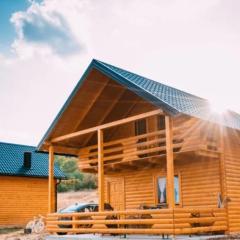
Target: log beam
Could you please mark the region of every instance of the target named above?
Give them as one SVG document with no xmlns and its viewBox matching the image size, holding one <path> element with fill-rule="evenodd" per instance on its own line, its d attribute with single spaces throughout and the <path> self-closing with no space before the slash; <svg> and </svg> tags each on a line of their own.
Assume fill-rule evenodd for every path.
<svg viewBox="0 0 240 240">
<path fill-rule="evenodd" d="M 55 191 L 54 174 L 54 148 L 51 144 L 49 147 L 49 169 L 48 186 L 48 213 L 53 213 L 55 210 Z"/>
<path fill-rule="evenodd" d="M 167 197 L 168 207 L 170 208 L 174 208 L 175 204 L 174 184 L 174 166 L 173 143 L 173 133 L 172 120 L 170 116 L 165 116 L 166 134 L 166 146 L 167 172 Z"/>
<path fill-rule="evenodd" d="M 227 197 L 228 190 L 227 192 L 226 172 L 225 155 L 225 142 L 226 132 L 224 126 L 219 125 L 220 145 L 220 157 L 219 161 L 220 171 L 220 178 L 221 196 L 223 201 L 226 200 L 227 200 L 228 195 Z M 226 201 L 226 204 L 224 207 L 225 207 L 227 214 L 227 219 L 226 217 L 227 223 L 227 228 L 225 233 L 229 233 L 230 229 L 229 214 L 228 201 Z"/>
<path fill-rule="evenodd" d="M 65 140 L 72 138 L 74 138 L 82 135 L 87 134 L 98 131 L 100 129 L 104 129 L 113 127 L 119 125 L 135 121 L 141 119 L 156 115 L 161 114 L 163 114 L 162 110 L 156 110 L 152 111 L 134 116 L 122 119 L 108 123 L 94 127 L 79 131 L 61 136 L 54 138 L 51 141 L 51 143 L 59 142 Z"/>
<path fill-rule="evenodd" d="M 104 170 L 103 153 L 103 130 L 99 129 L 98 132 L 98 185 L 99 209 L 100 213 L 102 211 L 104 211 Z"/>
<path fill-rule="evenodd" d="M 224 149 L 225 151 L 224 137 L 225 133 L 224 132 L 224 127 L 222 126 L 219 127 L 220 143 L 220 153 L 221 151 L 220 160 L 220 176 L 221 190 L 221 194 L 222 198 L 225 198 L 227 196 L 226 183 L 225 165 L 225 154 Z"/>
<path fill-rule="evenodd" d="M 107 110 L 106 108 L 106 112 L 98 119 L 98 124 L 103 123 L 104 121 L 111 112 L 117 103 L 123 95 L 126 90 L 124 89 L 122 89 L 117 92 L 116 93 L 116 97 L 110 104 L 108 108 Z M 84 145 L 86 145 L 89 141 L 91 139 L 92 135 L 91 135 L 87 137 L 83 144 Z"/>
</svg>

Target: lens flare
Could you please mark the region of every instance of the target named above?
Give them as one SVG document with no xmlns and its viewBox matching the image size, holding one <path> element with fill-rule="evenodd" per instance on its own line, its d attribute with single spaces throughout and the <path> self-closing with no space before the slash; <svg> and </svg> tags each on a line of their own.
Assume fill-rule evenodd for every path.
<svg viewBox="0 0 240 240">
<path fill-rule="evenodd" d="M 213 112 L 221 115 L 227 112 L 228 108 L 223 102 L 217 101 L 210 101 L 210 107 L 212 111 Z"/>
</svg>

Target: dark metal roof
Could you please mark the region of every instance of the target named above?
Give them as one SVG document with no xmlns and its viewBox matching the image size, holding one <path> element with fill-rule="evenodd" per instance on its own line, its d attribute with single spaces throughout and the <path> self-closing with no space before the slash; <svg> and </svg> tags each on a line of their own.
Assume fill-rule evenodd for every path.
<svg viewBox="0 0 240 240">
<path fill-rule="evenodd" d="M 184 114 L 225 125 L 225 126 L 236 129 L 240 129 L 240 115 L 230 110 L 223 114 L 219 114 L 213 111 L 210 104 L 208 100 L 204 99 L 183 91 L 163 84 L 141 76 L 133 73 L 111 65 L 97 60 L 95 60 L 98 66 L 104 71 L 104 67 L 105 68 L 114 73 L 123 79 L 123 83 L 128 84 L 130 83 L 141 89 L 137 91 L 142 91 L 149 95 L 148 98 L 153 97 L 156 99 L 153 102 L 154 104 L 159 105 L 171 110 L 172 108 L 172 113 L 180 113 Z"/>
<path fill-rule="evenodd" d="M 44 153 L 36 153 L 36 147 L 16 144 L 6 143 L 0 142 L 0 175 L 16 176 L 37 177 L 48 177 L 48 154 Z M 31 152 L 32 157 L 31 158 L 31 168 L 29 169 L 23 167 L 24 152 Z M 54 170 L 55 178 L 61 179 L 66 177 L 61 170 L 55 165 Z"/>
<path fill-rule="evenodd" d="M 58 120 L 70 103 L 75 94 L 78 90 L 89 72 L 94 68 L 100 71 L 126 87 L 145 99 L 149 101 L 155 105 L 162 108 L 166 111 L 173 115 L 180 114 L 184 114 L 188 115 L 205 120 L 223 125 L 231 128 L 240 130 L 240 115 L 230 110 L 223 114 L 219 114 L 213 111 L 210 104 L 207 100 L 183 91 L 152 80 L 139 75 L 128 71 L 94 59 L 90 64 L 68 99 L 61 110 L 48 130 L 39 144 L 38 150 L 47 138 L 54 127 L 57 123 Z"/>
</svg>

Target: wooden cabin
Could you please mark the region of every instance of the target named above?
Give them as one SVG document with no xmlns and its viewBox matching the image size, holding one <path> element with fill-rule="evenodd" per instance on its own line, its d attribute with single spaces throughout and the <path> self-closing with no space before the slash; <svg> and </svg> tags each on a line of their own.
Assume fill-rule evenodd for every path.
<svg viewBox="0 0 240 240">
<path fill-rule="evenodd" d="M 41 215 L 45 216 L 48 208 L 48 154 L 35 152 L 36 148 L 35 147 L 23 145 L 6 143 L 0 142 L 0 220 L 0 226 L 23 226 L 35 216 Z M 56 186 L 58 179 L 64 178 L 64 174 L 56 167 L 55 168 L 54 186 Z M 52 197 L 53 204 L 56 205 L 56 199 L 55 194 Z"/>
<path fill-rule="evenodd" d="M 49 170 L 50 194 L 54 189 L 52 168 L 54 160 L 54 153 L 58 153 L 77 156 L 79 160 L 79 167 L 82 171 L 98 174 L 99 212 L 87 212 L 67 214 L 57 214 L 52 207 L 53 195 L 49 195 L 49 210 L 47 226 L 49 232 L 91 233 L 140 234 L 172 234 L 217 233 L 234 233 L 240 231 L 240 150 L 239 146 L 240 128 L 240 117 L 236 112 L 228 111 L 221 114 L 214 111 L 208 101 L 204 99 L 97 60 L 93 60 L 38 146 L 39 150 L 49 152 Z M 103 203 L 110 203 L 115 211 L 106 211 Z"/>
</svg>

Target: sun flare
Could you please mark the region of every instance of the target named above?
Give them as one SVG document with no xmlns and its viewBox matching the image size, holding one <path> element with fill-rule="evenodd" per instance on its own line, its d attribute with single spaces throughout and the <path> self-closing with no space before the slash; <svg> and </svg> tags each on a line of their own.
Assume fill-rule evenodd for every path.
<svg viewBox="0 0 240 240">
<path fill-rule="evenodd" d="M 219 114 L 223 114 L 227 112 L 228 108 L 223 102 L 219 101 L 210 101 L 210 107 L 212 111 L 213 112 Z"/>
</svg>

